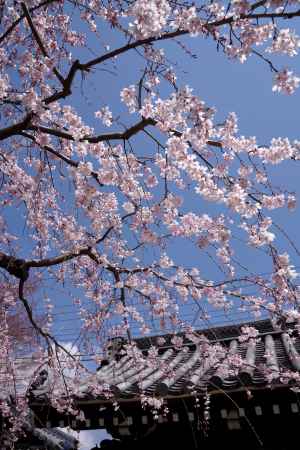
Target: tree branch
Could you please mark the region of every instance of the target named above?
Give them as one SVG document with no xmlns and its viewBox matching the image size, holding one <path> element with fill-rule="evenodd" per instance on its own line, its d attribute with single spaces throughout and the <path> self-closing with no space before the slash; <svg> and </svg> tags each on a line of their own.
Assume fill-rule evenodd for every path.
<svg viewBox="0 0 300 450">
<path fill-rule="evenodd" d="M 33 113 L 29 113 L 21 122 L 9 126 L 0 130 L 0 141 L 8 138 L 14 135 L 18 135 L 23 131 L 21 130 L 27 129 L 33 117 Z"/>
<path fill-rule="evenodd" d="M 53 148 L 47 145 L 43 146 L 40 146 L 37 142 L 34 136 L 31 135 L 25 132 L 22 132 L 19 134 L 31 140 L 41 147 L 40 148 L 50 153 L 67 164 L 75 168 L 78 168 L 79 164 L 78 162 L 71 159 L 60 153 Z M 105 186 L 101 182 L 99 178 L 99 176 L 97 172 L 91 171 L 91 176 L 96 180 L 98 184 L 102 187 Z"/>
<path fill-rule="evenodd" d="M 105 141 L 116 140 L 128 140 L 134 135 L 141 131 L 147 126 L 152 125 L 156 125 L 156 120 L 149 118 L 141 118 L 143 119 L 123 132 L 118 132 L 103 134 L 96 136 L 85 136 L 80 139 L 80 143 L 86 141 L 90 143 L 97 143 Z M 64 139 L 75 141 L 74 137 L 69 133 L 58 129 L 45 127 L 41 126 L 29 126 L 27 128 L 33 131 L 37 131 L 54 136 Z"/>
<path fill-rule="evenodd" d="M 58 100 L 62 98 L 66 98 L 68 96 L 72 94 L 72 92 L 71 87 L 75 76 L 77 71 L 79 70 L 79 66 L 80 66 L 79 60 L 75 60 L 70 69 L 68 75 L 64 80 L 62 84 L 63 84 L 63 89 L 60 91 L 46 98 L 44 101 L 46 105 Z"/>
<path fill-rule="evenodd" d="M 39 34 L 34 24 L 27 7 L 25 3 L 21 2 L 21 6 L 25 17 L 26 17 L 28 23 L 34 37 L 44 57 L 49 57 L 45 47 Z M 59 72 L 56 67 L 53 67 L 53 72 L 56 76 L 62 85 L 64 86 L 65 81 L 63 77 Z"/>
<path fill-rule="evenodd" d="M 82 142 L 86 141 L 90 143 L 97 143 L 106 141 L 119 140 L 127 140 L 129 139 L 140 131 L 142 131 L 148 126 L 154 126 L 158 123 L 155 119 L 149 118 L 141 118 L 143 119 L 123 132 L 114 132 L 100 135 L 96 136 L 85 136 L 78 141 Z M 70 133 L 56 129 L 40 126 L 29 126 L 27 128 L 33 131 L 37 131 L 64 139 L 70 140 L 74 141 L 75 139 Z M 206 145 L 209 145 L 221 148 L 223 143 L 216 141 L 208 140 Z M 180 137 L 182 134 L 175 130 L 171 130 L 169 131 Z M 72 161 L 71 165 L 75 165 L 77 163 Z M 20 134 L 26 136 L 25 132 Z M 61 155 L 58 152 L 57 156 Z M 34 137 L 29 137 L 32 139 Z M 28 138 L 30 135 L 27 135 Z"/>
<path fill-rule="evenodd" d="M 25 260 L 16 258 L 12 256 L 7 255 L 1 252 L 0 253 L 0 267 L 4 269 L 9 273 L 24 282 L 28 279 L 29 273 L 29 267 L 27 267 L 26 262 Z"/>
<path fill-rule="evenodd" d="M 81 256 L 86 255 L 88 256 L 99 264 L 101 261 L 95 257 L 92 252 L 92 246 L 86 246 L 76 252 L 72 252 L 61 255 L 56 257 L 43 259 L 38 261 L 34 260 L 30 260 L 25 262 L 25 267 L 31 268 L 35 267 L 37 268 L 44 267 L 48 267 L 60 264 Z M 98 245 L 105 240 L 114 228 L 114 226 L 110 226 L 100 238 L 95 241 L 94 245 Z M 120 219 L 123 221 L 129 217 L 135 214 L 135 212 L 127 214 Z M 111 268 L 114 266 L 110 266 L 107 268 Z"/>
<path fill-rule="evenodd" d="M 19 24 L 25 17 L 25 16 L 23 13 L 16 21 L 12 23 L 9 27 L 3 34 L 0 38 L 0 44 L 2 44 L 2 43 L 9 35 Z M 30 13 L 35 11 L 38 9 L 48 5 L 58 0 L 45 0 L 39 4 L 30 8 L 29 11 Z"/>
<path fill-rule="evenodd" d="M 130 50 L 144 45 L 148 45 L 162 40 L 172 39 L 172 38 L 188 34 L 188 31 L 184 30 L 176 30 L 176 31 L 168 33 L 158 37 L 152 37 L 136 41 L 130 44 L 127 44 L 103 55 L 85 63 L 80 63 L 79 60 L 74 61 L 69 71 L 69 73 L 65 81 L 64 89 L 45 99 L 45 103 L 47 104 L 65 97 L 71 94 L 71 85 L 78 70 L 79 71 L 88 71 L 94 66 L 102 63 L 106 61 L 124 53 Z"/>
<path fill-rule="evenodd" d="M 31 324 L 38 334 L 39 334 L 46 340 L 48 348 L 49 353 L 53 355 L 53 350 L 51 346 L 51 342 L 55 346 L 56 356 L 59 363 L 57 352 L 58 347 L 61 350 L 74 360 L 76 360 L 76 357 L 57 341 L 54 336 L 47 332 L 42 329 L 34 319 L 32 309 L 28 301 L 24 295 L 24 281 L 20 279 L 19 286 L 19 298 L 23 305 L 27 314 L 29 320 Z"/>
<path fill-rule="evenodd" d="M 253 11 L 258 8 L 265 5 L 267 2 L 267 0 L 260 0 L 251 5 L 250 10 Z"/>
<path fill-rule="evenodd" d="M 60 255 L 56 257 L 37 260 L 29 260 L 19 259 L 9 255 L 0 252 L 0 266 L 12 275 L 13 275 L 21 281 L 25 282 L 28 278 L 30 269 L 35 268 L 49 267 L 58 265 L 84 255 L 88 256 L 98 264 L 102 262 L 92 253 L 92 246 L 86 246 L 75 252 L 71 252 Z M 112 224 L 104 233 L 104 234 L 95 241 L 93 245 L 97 245 L 104 241 L 115 227 Z M 136 213 L 135 211 L 121 217 L 122 222 Z M 118 270 L 112 266 L 108 265 L 107 268 L 112 271 Z"/>
<path fill-rule="evenodd" d="M 50 335 L 43 330 L 37 323 L 34 319 L 33 316 L 32 310 L 30 305 L 26 298 L 24 296 L 24 280 L 20 280 L 19 285 L 19 298 L 23 304 L 23 305 L 25 309 L 29 320 L 34 329 L 43 337 L 44 337 L 47 342 L 49 350 L 50 348 L 51 350 L 50 339 Z"/>
<path fill-rule="evenodd" d="M 65 97 L 71 94 L 71 86 L 77 71 L 89 71 L 94 66 L 116 57 L 128 51 L 139 47 L 156 43 L 162 41 L 171 39 L 189 34 L 189 30 L 179 30 L 168 32 L 160 36 L 145 38 L 125 45 L 105 54 L 91 60 L 85 63 L 81 63 L 77 60 L 73 63 L 65 80 L 64 87 L 62 90 L 46 98 L 44 101 L 47 104 Z M 214 22 L 203 24 L 203 28 L 210 32 L 217 27 L 231 24 L 238 20 L 257 20 L 261 18 L 268 18 L 272 19 L 277 18 L 289 19 L 300 16 L 300 10 L 283 13 L 257 13 L 243 14 L 237 18 L 233 16 L 228 17 Z"/>
</svg>

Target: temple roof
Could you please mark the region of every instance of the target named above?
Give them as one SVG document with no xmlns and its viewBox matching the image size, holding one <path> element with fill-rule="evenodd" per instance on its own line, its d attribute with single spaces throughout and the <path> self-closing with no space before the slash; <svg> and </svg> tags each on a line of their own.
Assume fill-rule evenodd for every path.
<svg viewBox="0 0 300 450">
<path fill-rule="evenodd" d="M 208 390 L 216 393 L 225 390 L 234 390 L 243 389 L 250 386 L 254 388 L 262 388 L 267 385 L 285 385 L 284 374 L 290 371 L 300 375 L 300 339 L 297 334 L 294 338 L 290 333 L 276 329 L 268 319 L 252 323 L 248 323 L 197 331 L 200 341 L 207 339 L 210 344 L 215 344 L 222 355 L 217 362 L 210 347 L 205 351 L 203 346 L 185 339 L 182 346 L 179 350 L 172 342 L 172 335 L 165 335 L 165 344 L 159 348 L 158 360 L 152 362 L 149 351 L 157 340 L 157 336 L 135 340 L 141 355 L 138 359 L 126 355 L 121 358 L 114 358 L 105 365 L 98 369 L 97 373 L 79 381 L 77 390 L 78 399 L 87 400 L 96 397 L 100 399 L 101 395 L 95 393 L 94 385 L 108 385 L 118 399 L 128 400 L 137 398 L 141 392 L 146 395 L 158 394 L 173 397 L 186 395 L 195 391 Z M 251 338 L 242 343 L 240 339 L 241 333 L 241 326 L 255 326 L 259 333 L 256 339 Z M 47 381 L 34 391 L 36 398 L 42 397 L 50 388 L 51 381 L 49 376 Z"/>
<path fill-rule="evenodd" d="M 98 379 L 113 387 L 122 397 L 134 397 L 139 390 L 148 395 L 158 393 L 162 395 L 177 396 L 201 389 L 217 390 L 222 389 L 229 390 L 251 386 L 262 387 L 269 383 L 279 384 L 283 381 L 281 375 L 288 370 L 300 372 L 300 337 L 293 339 L 288 333 L 276 330 L 268 319 L 254 323 L 203 330 L 199 334 L 207 337 L 211 343 L 220 343 L 225 350 L 223 360 L 216 364 L 216 360 L 210 356 L 210 349 L 207 354 L 201 346 L 187 341 L 182 348 L 178 350 L 172 344 L 169 336 L 166 337 L 166 345 L 160 350 L 159 363 L 155 365 L 149 365 L 146 357 L 144 367 L 135 362 L 133 358 L 127 357 L 122 358 L 119 362 L 114 360 L 99 370 L 97 375 Z M 258 338 L 243 342 L 239 340 L 241 326 L 255 326 L 259 333 Z M 234 361 L 234 356 L 242 357 L 244 363 L 239 366 L 229 367 L 228 354 Z M 142 349 L 149 348 L 149 338 L 136 341 Z M 223 375 L 227 372 L 228 376 Z"/>
<path fill-rule="evenodd" d="M 276 386 L 285 384 L 284 373 L 290 371 L 300 377 L 300 339 L 298 334 L 280 330 L 273 325 L 269 319 L 255 322 L 200 330 L 195 334 L 200 338 L 200 344 L 184 339 L 182 347 L 178 348 L 174 345 L 173 335 L 164 335 L 165 343 L 158 349 L 158 358 L 151 360 L 151 350 L 159 337 L 140 338 L 135 341 L 139 350 L 139 358 L 126 355 L 120 358 L 113 358 L 91 375 L 86 375 L 76 379 L 74 394 L 77 399 L 83 401 L 96 398 L 100 401 L 109 400 L 111 395 L 101 395 L 101 386 L 105 386 L 114 393 L 114 398 L 121 400 L 135 399 L 142 393 L 146 395 L 159 394 L 163 396 L 173 397 L 191 394 L 194 391 L 208 390 L 216 393 L 225 390 L 239 390 L 247 387 L 262 388 L 268 385 Z M 24 393 L 31 383 L 31 393 L 36 400 L 43 400 L 50 392 L 57 391 L 63 395 L 64 389 L 63 380 L 58 380 L 57 374 L 52 376 L 50 368 L 46 367 L 42 372 L 37 370 L 36 365 L 26 366 L 24 362 L 19 368 L 20 376 L 17 380 L 18 395 Z M 258 331 L 258 337 L 241 342 L 241 326 L 254 326 Z M 6 374 L 2 374 L 0 381 L 2 386 L 0 398 L 11 394 L 9 387 L 10 383 L 5 382 Z M 201 343 L 206 340 L 216 346 L 221 355 L 218 361 L 212 356 L 214 347 L 207 346 L 208 350 Z M 100 386 L 99 391 L 94 387 Z"/>
</svg>

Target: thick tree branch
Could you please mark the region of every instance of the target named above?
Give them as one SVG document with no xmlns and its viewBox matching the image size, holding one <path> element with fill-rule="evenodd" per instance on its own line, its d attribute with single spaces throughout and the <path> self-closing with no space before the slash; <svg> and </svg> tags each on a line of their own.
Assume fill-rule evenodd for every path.
<svg viewBox="0 0 300 450">
<path fill-rule="evenodd" d="M 123 132 L 115 132 L 103 134 L 96 136 L 85 136 L 79 141 L 82 142 L 86 141 L 90 143 L 97 143 L 106 141 L 119 140 L 127 140 L 129 139 L 139 132 L 144 130 L 148 126 L 155 126 L 157 123 L 157 121 L 151 118 L 141 118 L 143 119 Z M 37 131 L 64 139 L 75 141 L 74 137 L 70 133 L 56 129 L 40 126 L 30 126 L 27 128 L 33 131 Z M 207 143 L 209 145 L 221 148 L 223 143 L 216 141 L 208 140 Z M 169 130 L 176 135 L 181 136 L 181 134 L 175 130 Z M 77 162 L 70 162 L 70 164 L 75 166 Z M 21 134 L 25 136 L 24 132 Z M 59 157 L 59 153 L 56 155 Z"/>
<path fill-rule="evenodd" d="M 66 97 L 71 94 L 71 86 L 77 71 L 88 71 L 94 66 L 102 63 L 115 57 L 127 52 L 128 51 L 144 45 L 148 45 L 154 43 L 158 41 L 170 39 L 187 34 L 189 32 L 185 30 L 178 30 L 173 32 L 167 33 L 162 36 L 158 37 L 151 37 L 146 39 L 142 39 L 129 44 L 127 44 L 103 55 L 85 63 L 81 63 L 77 60 L 73 63 L 65 80 L 64 88 L 60 91 L 45 99 L 45 103 L 48 104 L 52 102 Z"/>
<path fill-rule="evenodd" d="M 145 127 L 150 126 L 154 126 L 156 125 L 156 121 L 154 119 L 150 118 L 141 118 L 143 119 L 123 132 L 119 132 L 103 134 L 98 136 L 92 136 L 87 138 L 88 142 L 92 143 L 96 143 L 105 141 L 116 140 L 127 140 L 129 139 L 140 131 L 142 131 Z"/>
<path fill-rule="evenodd" d="M 33 117 L 33 113 L 29 113 L 22 121 L 15 124 L 9 126 L 0 130 L 0 141 L 8 138 L 12 136 L 20 134 L 24 129 L 27 129 Z"/>
<path fill-rule="evenodd" d="M 21 6 L 25 17 L 26 17 L 28 23 L 34 37 L 44 57 L 48 57 L 48 54 L 40 37 L 38 31 L 37 31 L 29 12 L 27 6 L 22 2 L 21 1 Z"/>
<path fill-rule="evenodd" d="M 129 128 L 123 132 L 118 132 L 103 134 L 96 136 L 85 136 L 80 139 L 80 143 L 86 141 L 90 143 L 97 143 L 105 141 L 116 140 L 127 140 L 149 125 L 154 125 L 157 123 L 152 119 L 148 118 L 146 119 L 144 118 L 136 124 Z M 69 133 L 58 129 L 45 127 L 41 126 L 29 126 L 28 129 L 41 132 L 47 134 L 61 138 L 74 141 L 74 137 Z"/>
<path fill-rule="evenodd" d="M 63 254 L 56 257 L 50 258 L 46 258 L 39 260 L 29 260 L 19 259 L 9 255 L 0 252 L 0 267 L 1 267 L 14 276 L 22 281 L 26 281 L 29 275 L 30 268 L 36 268 L 49 267 L 61 264 L 81 256 L 86 255 L 90 257 L 93 255 L 92 246 L 85 246 L 77 251 Z M 107 238 L 114 228 L 113 224 L 106 230 L 104 234 L 95 241 L 94 245 L 97 245 L 104 241 Z M 120 220 L 123 221 L 135 214 L 135 212 L 132 212 L 125 215 Z M 98 264 L 102 261 L 94 258 L 90 258 L 98 262 Z"/>
<path fill-rule="evenodd" d="M 123 132 L 118 132 L 103 134 L 96 136 L 85 136 L 80 139 L 80 143 L 86 141 L 90 143 L 97 143 L 106 141 L 117 140 L 128 140 L 134 135 L 141 131 L 147 126 L 152 125 L 156 125 L 156 120 L 149 118 L 141 118 L 143 119 Z M 64 139 L 75 141 L 74 137 L 69 133 L 58 129 L 45 127 L 41 126 L 29 126 L 28 129 L 35 131 L 37 131 Z"/>
<path fill-rule="evenodd" d="M 72 94 L 72 92 L 71 87 L 75 76 L 78 70 L 80 65 L 79 60 L 75 60 L 70 69 L 68 75 L 64 80 L 62 84 L 63 84 L 63 89 L 60 91 L 46 98 L 44 101 L 46 105 L 58 100 L 66 97 Z"/>
<path fill-rule="evenodd" d="M 29 267 L 27 267 L 26 262 L 25 260 L 16 258 L 12 256 L 7 255 L 1 252 L 0 253 L 0 267 L 4 269 L 9 273 L 14 276 L 23 281 L 23 282 L 27 280 L 29 275 Z"/>
<path fill-rule="evenodd" d="M 91 247 L 85 247 L 76 252 L 72 252 L 60 255 L 60 256 L 55 257 L 51 258 L 47 258 L 40 260 L 32 260 L 26 261 L 25 265 L 29 268 L 36 268 L 49 267 L 61 264 L 69 261 L 73 259 L 81 256 L 86 255 L 91 251 Z"/>
<path fill-rule="evenodd" d="M 93 246 L 86 246 L 77 251 L 67 253 L 51 258 L 46 258 L 39 260 L 29 260 L 19 259 L 9 255 L 0 252 L 0 267 L 4 269 L 9 273 L 19 279 L 20 281 L 24 282 L 28 279 L 30 268 L 36 268 L 49 267 L 61 264 L 84 255 L 88 256 L 100 265 L 101 261 L 93 252 Z M 114 228 L 112 224 L 104 233 L 104 234 L 95 241 L 94 245 L 98 245 L 107 238 Z M 121 219 L 122 222 L 136 213 L 135 211 L 124 215 Z M 114 273 L 117 269 L 116 268 L 108 264 L 106 268 Z"/>
<path fill-rule="evenodd" d="M 125 45 L 105 54 L 91 60 L 85 63 L 81 63 L 77 60 L 73 63 L 65 80 L 63 89 L 44 100 L 46 104 L 53 102 L 66 97 L 71 94 L 71 86 L 77 71 L 88 71 L 93 67 L 127 52 L 128 51 L 142 46 L 154 44 L 154 43 L 171 39 L 189 34 L 189 30 L 180 30 L 165 33 L 160 36 L 145 38 Z M 292 12 L 272 13 L 257 13 L 243 14 L 237 19 L 236 17 L 232 16 L 216 21 L 204 24 L 203 23 L 203 28 L 210 32 L 218 27 L 231 24 L 238 20 L 257 20 L 262 18 L 267 19 L 281 18 L 285 19 L 289 19 L 300 16 L 300 9 Z"/>
</svg>

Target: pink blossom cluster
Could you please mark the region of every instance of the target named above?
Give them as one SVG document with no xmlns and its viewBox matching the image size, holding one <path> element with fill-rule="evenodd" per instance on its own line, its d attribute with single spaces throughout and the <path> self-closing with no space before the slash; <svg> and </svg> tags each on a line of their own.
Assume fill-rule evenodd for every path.
<svg viewBox="0 0 300 450">
<path fill-rule="evenodd" d="M 274 80 L 273 86 L 272 90 L 275 92 L 282 92 L 288 94 L 292 94 L 299 86 L 300 82 L 300 78 L 294 74 L 292 70 L 287 69 L 283 69 L 275 75 Z"/>
<path fill-rule="evenodd" d="M 242 334 L 239 337 L 239 341 L 241 342 L 245 342 L 249 340 L 250 339 L 257 339 L 257 338 L 259 334 L 258 330 L 256 328 L 249 326 L 243 326 L 241 329 Z"/>
<path fill-rule="evenodd" d="M 148 1 L 142 0 L 136 0 L 128 11 L 129 16 L 134 16 L 135 19 L 133 23 L 129 25 L 129 29 L 136 38 L 146 38 L 150 36 L 155 36 L 160 34 L 165 27 L 169 16 L 171 11 L 170 3 L 166 0 L 152 0 Z"/>
<path fill-rule="evenodd" d="M 110 127 L 112 124 L 112 114 L 108 106 L 106 106 L 95 112 L 95 117 L 98 118 L 102 121 L 105 126 Z"/>
<path fill-rule="evenodd" d="M 298 54 L 298 49 L 300 45 L 300 39 L 298 35 L 294 31 L 287 28 L 288 29 L 281 29 L 276 37 L 273 41 L 271 46 L 265 51 L 272 53 L 279 53 L 286 54 L 292 57 Z"/>
</svg>

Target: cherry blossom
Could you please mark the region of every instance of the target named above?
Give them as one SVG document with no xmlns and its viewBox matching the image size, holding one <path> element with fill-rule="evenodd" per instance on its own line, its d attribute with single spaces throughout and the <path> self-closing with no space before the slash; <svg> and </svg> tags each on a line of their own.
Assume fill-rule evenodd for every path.
<svg viewBox="0 0 300 450">
<path fill-rule="evenodd" d="M 164 0 L 151 0 L 147 2 L 142 0 L 138 0 L 133 3 L 133 6 L 129 9 L 128 14 L 134 16 L 135 19 L 133 23 L 129 25 L 129 28 L 136 38 L 146 38 L 150 36 L 154 36 L 158 34 L 163 30 L 166 25 L 171 9 L 168 1 Z"/>
<path fill-rule="evenodd" d="M 275 75 L 273 87 L 273 91 L 283 92 L 287 94 L 292 94 L 299 85 L 300 81 L 300 78 L 295 75 L 294 74 L 292 70 L 284 69 L 283 70 L 279 72 Z"/>
<path fill-rule="evenodd" d="M 278 52 L 279 53 L 288 54 L 289 56 L 293 56 L 297 55 L 300 44 L 300 38 L 296 35 L 295 31 L 288 29 L 281 29 L 276 37 L 273 41 L 272 46 L 265 51 L 272 53 Z"/>
<path fill-rule="evenodd" d="M 106 106 L 95 112 L 95 117 L 101 119 L 104 125 L 108 126 L 109 128 L 112 124 L 112 114 L 108 106 Z"/>
</svg>

